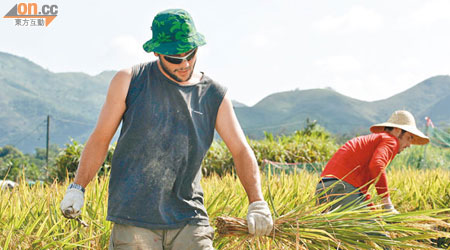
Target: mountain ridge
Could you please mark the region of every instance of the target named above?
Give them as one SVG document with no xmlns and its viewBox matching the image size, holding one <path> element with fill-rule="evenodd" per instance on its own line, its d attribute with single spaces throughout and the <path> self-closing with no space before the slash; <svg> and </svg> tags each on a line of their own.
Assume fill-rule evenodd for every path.
<svg viewBox="0 0 450 250">
<path fill-rule="evenodd" d="M 12 144 L 25 152 L 31 152 L 37 147 L 45 147 L 46 116 L 51 115 L 51 142 L 60 145 L 69 142 L 69 138 L 84 142 L 92 131 L 105 98 L 110 81 L 116 72 L 112 71 L 104 71 L 94 76 L 80 72 L 70 72 L 54 73 L 22 57 L 0 52 L 0 146 Z M 425 124 L 421 116 L 430 116 L 436 124 L 450 124 L 450 76 L 442 75 L 429 78 L 409 89 L 385 99 L 369 102 L 349 97 L 329 88 L 285 91 L 268 95 L 253 106 L 248 106 L 235 100 L 232 100 L 239 121 L 246 134 L 252 138 L 261 138 L 266 130 L 275 134 L 291 133 L 304 127 L 306 119 L 317 120 L 319 124 L 334 133 L 357 133 L 366 132 L 371 124 L 387 120 L 392 111 L 405 108 L 414 114 L 419 125 Z"/>
<path fill-rule="evenodd" d="M 450 113 L 446 107 L 450 107 L 450 75 L 442 75 L 429 78 L 402 92 L 385 99 L 370 102 L 360 100 L 343 95 L 333 90 L 325 89 L 316 89 L 287 91 L 272 94 L 266 97 L 252 107 L 242 108 L 235 108 L 239 117 L 245 117 L 240 120 L 243 128 L 251 137 L 259 138 L 264 134 L 260 131 L 254 132 L 258 128 L 257 123 L 272 120 L 272 127 L 279 127 L 269 132 L 277 133 L 284 132 L 294 132 L 292 126 L 283 126 L 283 124 L 293 124 L 293 120 L 297 121 L 297 129 L 301 128 L 307 118 L 314 120 L 334 133 L 351 133 L 368 132 L 369 125 L 387 120 L 394 110 L 405 109 L 413 113 L 419 126 L 423 126 L 425 122 L 423 116 L 429 116 L 438 123 L 450 124 Z M 289 109 L 296 108 L 297 114 Z"/>
</svg>

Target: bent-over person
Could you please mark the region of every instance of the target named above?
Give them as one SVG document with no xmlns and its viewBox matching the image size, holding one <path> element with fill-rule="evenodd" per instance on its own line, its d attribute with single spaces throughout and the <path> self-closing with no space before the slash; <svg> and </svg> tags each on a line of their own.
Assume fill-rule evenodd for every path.
<svg viewBox="0 0 450 250">
<path fill-rule="evenodd" d="M 321 204 L 339 199 L 346 195 L 348 196 L 333 205 L 329 208 L 332 210 L 338 207 L 370 199 L 370 195 L 367 192 L 370 185 L 375 185 L 376 190 L 378 195 L 382 197 L 383 208 L 398 213 L 391 201 L 388 187 L 388 183 L 386 175 L 386 168 L 396 155 L 401 152 L 412 144 L 419 145 L 423 145 L 429 143 L 429 138 L 417 129 L 414 117 L 410 112 L 402 110 L 394 112 L 387 122 L 373 125 L 370 129 L 371 134 L 357 137 L 352 139 L 347 142 L 334 154 L 325 167 L 321 175 L 321 179 L 316 187 L 316 194 L 324 193 L 319 198 L 318 203 Z M 328 187 L 328 192 L 324 192 Z"/>
</svg>

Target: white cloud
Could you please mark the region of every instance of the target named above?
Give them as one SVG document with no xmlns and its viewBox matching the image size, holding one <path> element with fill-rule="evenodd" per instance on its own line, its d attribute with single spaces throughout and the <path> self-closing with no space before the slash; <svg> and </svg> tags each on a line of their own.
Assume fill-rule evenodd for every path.
<svg viewBox="0 0 450 250">
<path fill-rule="evenodd" d="M 332 72 L 337 73 L 356 71 L 361 69 L 361 65 L 357 59 L 351 56 L 333 56 L 315 61 L 315 65 L 316 65 L 325 69 Z"/>
<path fill-rule="evenodd" d="M 406 57 L 408 58 L 403 58 L 402 61 L 399 62 L 398 66 L 403 68 L 407 70 L 414 70 L 418 69 L 423 66 L 423 65 L 422 61 L 417 58 L 413 57 Z"/>
<path fill-rule="evenodd" d="M 152 60 L 155 58 L 152 53 L 146 53 L 142 48 L 142 44 L 146 41 L 142 41 L 130 35 L 120 35 L 111 39 L 111 40 L 102 50 L 102 55 L 100 59 L 103 63 L 102 68 L 104 71 L 105 69 L 112 70 L 110 69 L 118 70 L 124 68 L 128 68 L 134 65 Z"/>
<path fill-rule="evenodd" d="M 142 48 L 142 42 L 135 38 L 135 37 L 128 35 L 121 35 L 116 37 L 112 40 L 110 45 L 113 53 L 119 56 L 123 59 L 135 61 L 138 59 L 144 60 L 148 59 L 148 55 Z"/>
<path fill-rule="evenodd" d="M 409 14 L 399 20 L 399 22 L 402 26 L 407 25 L 412 27 L 419 26 L 426 26 L 431 25 L 443 20 L 450 20 L 450 1 L 444 0 L 436 0 L 432 1 L 428 1 L 424 2 L 424 4 L 410 12 Z"/>
<path fill-rule="evenodd" d="M 361 6 L 352 6 L 348 12 L 341 16 L 327 16 L 312 25 L 320 31 L 327 32 L 331 31 L 348 33 L 352 32 L 370 30 L 375 30 L 379 28 L 383 25 L 383 17 L 375 11 Z"/>
<path fill-rule="evenodd" d="M 330 82 L 330 86 L 338 92 L 342 94 L 359 100 L 372 101 L 386 98 L 391 96 L 395 93 L 388 87 L 390 83 L 386 80 L 377 75 L 368 75 L 360 76 L 362 75 L 348 76 L 349 75 L 343 76 L 335 75 Z M 390 91 L 386 91 L 387 88 Z"/>
<path fill-rule="evenodd" d="M 261 33 L 254 33 L 250 34 L 244 39 L 244 43 L 245 43 L 252 47 L 250 48 L 257 49 L 263 49 L 270 45 L 270 41 L 266 33 L 259 32 Z"/>
</svg>

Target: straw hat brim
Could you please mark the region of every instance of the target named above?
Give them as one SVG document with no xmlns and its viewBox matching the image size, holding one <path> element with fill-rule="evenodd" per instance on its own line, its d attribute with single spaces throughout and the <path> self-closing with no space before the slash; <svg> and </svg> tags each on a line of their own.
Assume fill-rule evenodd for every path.
<svg viewBox="0 0 450 250">
<path fill-rule="evenodd" d="M 412 144 L 419 145 L 424 145 L 430 142 L 429 138 L 414 126 L 408 125 L 401 125 L 388 122 L 384 123 L 376 124 L 370 127 L 370 131 L 373 133 L 377 133 L 382 132 L 384 131 L 384 127 L 390 127 L 399 128 L 411 133 L 413 136 Z"/>
</svg>

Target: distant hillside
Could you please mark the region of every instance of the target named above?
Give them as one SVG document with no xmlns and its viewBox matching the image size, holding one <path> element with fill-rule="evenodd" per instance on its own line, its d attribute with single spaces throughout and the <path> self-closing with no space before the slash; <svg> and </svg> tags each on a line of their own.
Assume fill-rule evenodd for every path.
<svg viewBox="0 0 450 250">
<path fill-rule="evenodd" d="M 26 152 L 33 151 L 35 147 L 45 147 L 46 127 L 45 121 L 47 115 L 51 115 L 51 142 L 61 145 L 67 142 L 70 137 L 80 140 L 85 140 L 95 124 L 99 111 L 104 100 L 109 82 L 113 76 L 113 72 L 105 72 L 93 77 L 83 73 L 53 73 L 39 66 L 24 58 L 0 52 L 0 145 L 13 144 Z"/>
<path fill-rule="evenodd" d="M 24 58 L 0 52 L 0 146 L 11 144 L 26 152 L 31 152 L 37 147 L 45 147 L 46 125 L 46 115 L 51 115 L 51 142 L 62 145 L 72 138 L 84 142 L 94 127 L 101 107 L 104 101 L 108 86 L 115 72 L 107 71 L 93 77 L 83 73 L 53 73 Z M 327 129 L 335 133 L 367 133 L 370 124 L 385 121 L 395 109 L 406 109 L 413 112 L 420 126 L 424 124 L 424 116 L 430 116 L 435 124 L 450 124 L 450 76 L 436 76 L 426 80 L 407 90 L 384 100 L 368 102 L 347 97 L 329 88 L 325 89 L 297 90 L 271 94 L 252 107 L 233 100 L 233 105 L 239 120 L 247 135 L 254 138 L 261 138 L 264 131 L 275 133 L 290 133 L 304 127 L 306 119 L 315 120 Z"/>
<path fill-rule="evenodd" d="M 433 104 L 423 111 L 419 112 L 418 118 L 419 117 L 423 118 L 427 116 L 431 118 L 437 126 L 441 126 L 440 125 L 444 126 L 450 124 L 450 114 L 449 116 L 450 110 L 449 112 L 450 106 L 450 94 L 443 98 Z"/>
<path fill-rule="evenodd" d="M 428 79 L 405 91 L 384 100 L 377 101 L 372 103 L 379 116 L 389 116 L 393 109 L 406 109 L 410 111 L 420 119 L 418 122 L 422 124 L 424 123 L 424 116 L 430 116 L 435 121 L 450 124 L 450 105 L 445 106 L 445 99 L 447 104 L 450 97 L 450 76 L 446 75 L 444 76 L 436 76 Z M 433 115 L 433 114 L 439 115 L 437 117 Z"/>
<path fill-rule="evenodd" d="M 450 76 L 437 76 L 428 79 L 403 92 L 384 100 L 369 102 L 357 100 L 340 94 L 330 89 L 297 90 L 273 94 L 265 98 L 252 107 L 234 108 L 246 134 L 254 138 L 259 138 L 263 136 L 263 130 L 275 133 L 290 133 L 303 127 L 307 118 L 318 121 L 318 123 L 334 133 L 353 133 L 358 132 L 368 133 L 369 126 L 375 123 L 386 121 L 394 110 L 403 109 L 409 110 L 415 115 L 418 126 L 424 126 L 424 116 L 430 116 L 435 124 L 450 124 Z"/>
<path fill-rule="evenodd" d="M 314 89 L 310 90 L 297 90 L 273 94 L 265 98 L 252 107 L 235 109 L 244 130 L 250 135 L 257 137 L 262 134 L 261 128 L 267 131 L 275 133 L 290 133 L 303 127 L 307 118 L 319 121 L 317 122 L 333 132 L 347 131 L 350 129 L 358 129 L 363 127 L 371 121 L 372 111 L 367 107 L 368 103 L 347 97 L 331 90 L 325 89 Z"/>
</svg>

